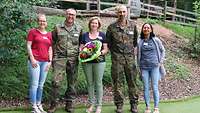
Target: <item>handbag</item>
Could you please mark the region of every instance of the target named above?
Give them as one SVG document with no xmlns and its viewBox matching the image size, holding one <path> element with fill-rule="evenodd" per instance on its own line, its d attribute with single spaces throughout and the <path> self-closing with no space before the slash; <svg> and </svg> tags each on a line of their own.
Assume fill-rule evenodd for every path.
<svg viewBox="0 0 200 113">
<path fill-rule="evenodd" d="M 166 71 L 164 65 L 162 63 L 159 68 L 160 76 L 162 78 L 166 75 Z"/>
</svg>

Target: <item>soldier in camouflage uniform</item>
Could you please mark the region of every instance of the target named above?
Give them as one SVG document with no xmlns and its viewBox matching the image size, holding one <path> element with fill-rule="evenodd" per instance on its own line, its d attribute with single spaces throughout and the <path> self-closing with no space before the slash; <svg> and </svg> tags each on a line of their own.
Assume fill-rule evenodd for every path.
<svg viewBox="0 0 200 113">
<path fill-rule="evenodd" d="M 117 108 L 115 113 L 122 113 L 123 111 L 123 95 L 122 91 L 123 79 L 124 78 L 123 74 L 125 74 L 125 76 L 128 86 L 128 91 L 130 102 L 131 107 L 130 111 L 133 113 L 138 113 L 137 107 L 138 103 L 138 88 L 136 84 L 137 71 L 136 70 L 135 59 L 134 50 L 136 46 L 137 42 L 137 38 L 138 34 L 137 29 L 135 23 L 127 19 L 127 10 L 126 6 L 122 5 L 119 5 L 117 9 L 117 13 L 118 17 L 117 21 L 108 26 L 106 34 L 106 38 L 109 45 L 109 50 L 110 48 L 112 62 L 111 73 L 112 78 L 113 82 L 113 86 L 114 102 Z"/>
<path fill-rule="evenodd" d="M 76 17 L 76 12 L 75 10 L 70 8 L 66 10 L 66 19 L 64 23 L 62 24 L 56 25 L 54 31 L 52 32 L 53 40 L 53 50 L 54 54 L 53 59 L 53 69 L 52 94 L 51 105 L 48 111 L 48 113 L 53 113 L 56 109 L 56 107 L 58 103 L 59 93 L 59 89 L 61 85 L 61 83 L 64 79 L 65 76 L 67 76 L 67 89 L 65 93 L 66 104 L 65 109 L 67 112 L 72 113 L 74 112 L 74 104 L 73 102 L 75 98 L 75 83 L 77 79 L 78 65 L 79 45 L 79 40 L 80 36 L 82 33 L 82 28 L 74 22 L 74 21 Z"/>
</svg>

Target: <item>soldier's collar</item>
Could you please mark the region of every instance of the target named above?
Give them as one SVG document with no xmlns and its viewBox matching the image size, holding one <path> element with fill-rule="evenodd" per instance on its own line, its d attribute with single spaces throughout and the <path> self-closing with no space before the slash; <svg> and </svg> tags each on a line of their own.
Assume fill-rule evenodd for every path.
<svg viewBox="0 0 200 113">
<path fill-rule="evenodd" d="M 77 31 L 77 26 L 75 21 L 74 24 L 73 24 L 71 29 L 76 29 Z M 64 21 L 61 25 L 62 28 L 65 28 L 66 26 Z"/>
<path fill-rule="evenodd" d="M 128 20 L 126 20 L 126 24 L 127 22 L 126 27 L 128 27 L 130 26 L 130 21 Z M 121 27 L 118 21 L 116 23 L 116 27 Z"/>
</svg>

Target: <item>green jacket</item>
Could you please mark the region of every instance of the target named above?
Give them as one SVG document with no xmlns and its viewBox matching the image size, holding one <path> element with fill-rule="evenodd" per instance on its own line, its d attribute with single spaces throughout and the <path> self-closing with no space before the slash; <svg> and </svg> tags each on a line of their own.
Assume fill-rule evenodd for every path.
<svg viewBox="0 0 200 113">
<path fill-rule="evenodd" d="M 53 43 L 53 47 L 54 59 L 55 57 L 58 58 L 75 57 L 78 57 L 79 51 L 79 45 L 80 45 L 79 41 L 82 33 L 82 29 L 81 26 L 80 26 L 75 23 L 74 24 L 70 30 L 67 30 L 65 24 L 63 23 L 64 24 L 59 24 L 55 26 L 54 30 L 52 31 Z"/>
<path fill-rule="evenodd" d="M 123 28 L 120 27 L 118 23 L 119 22 L 115 22 L 108 26 L 106 34 L 106 38 L 109 45 L 109 48 L 111 52 L 111 55 L 114 51 L 114 53 L 125 54 L 133 54 L 134 50 L 134 46 L 135 48 L 137 44 L 137 41 L 138 33 L 136 25 L 133 21 L 127 20 L 127 26 L 126 26 Z"/>
</svg>

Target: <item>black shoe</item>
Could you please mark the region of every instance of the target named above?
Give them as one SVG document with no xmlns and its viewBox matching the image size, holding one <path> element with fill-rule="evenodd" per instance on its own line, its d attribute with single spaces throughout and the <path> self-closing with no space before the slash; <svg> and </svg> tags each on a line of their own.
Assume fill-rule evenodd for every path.
<svg viewBox="0 0 200 113">
<path fill-rule="evenodd" d="M 65 111 L 69 113 L 74 113 L 74 107 L 73 103 L 66 103 L 65 107 Z"/>
<path fill-rule="evenodd" d="M 123 113 L 123 105 L 117 105 L 117 109 L 116 110 L 115 109 L 116 113 Z"/>
<path fill-rule="evenodd" d="M 114 110 L 117 112 L 115 113 L 123 113 L 123 111 L 118 109 Z"/>
<path fill-rule="evenodd" d="M 53 113 L 57 110 L 55 109 L 49 109 L 48 108 L 47 113 Z"/>
<path fill-rule="evenodd" d="M 49 111 L 46 112 L 49 113 L 53 113 L 55 112 Z"/>
<path fill-rule="evenodd" d="M 56 111 L 56 107 L 58 107 L 54 104 L 51 104 L 51 105 L 47 111 L 47 113 L 54 113 Z"/>
<path fill-rule="evenodd" d="M 137 104 L 132 104 L 131 107 L 130 111 L 132 112 L 130 113 L 138 113 L 138 111 Z"/>
<path fill-rule="evenodd" d="M 74 109 L 71 108 L 71 109 L 68 108 L 67 110 L 65 107 L 65 111 L 69 113 L 74 113 Z"/>
</svg>

